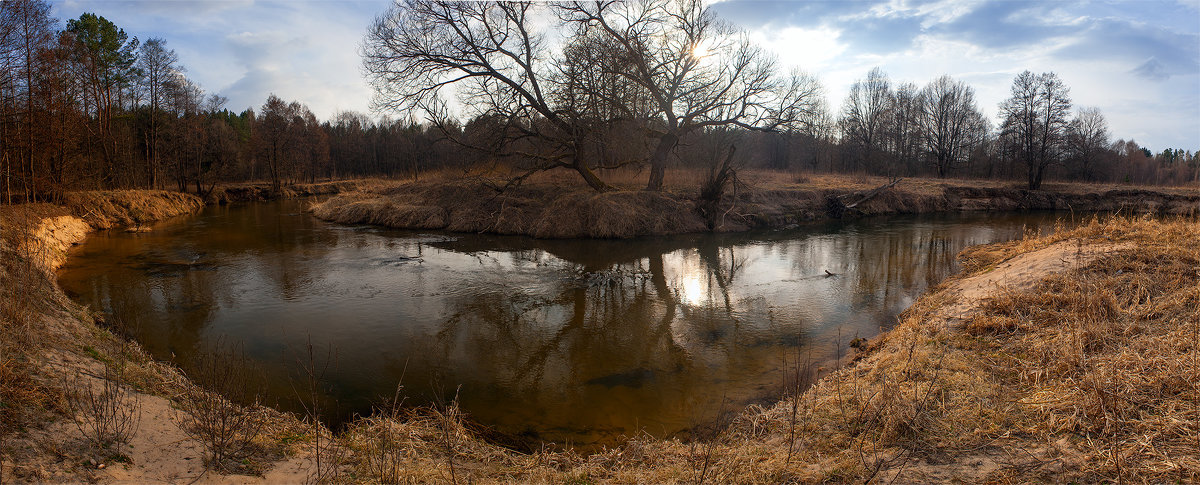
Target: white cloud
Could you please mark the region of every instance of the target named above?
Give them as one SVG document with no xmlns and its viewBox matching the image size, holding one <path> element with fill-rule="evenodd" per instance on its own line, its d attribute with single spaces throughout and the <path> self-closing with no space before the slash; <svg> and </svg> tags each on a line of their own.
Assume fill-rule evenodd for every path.
<svg viewBox="0 0 1200 485">
<path fill-rule="evenodd" d="M 846 51 L 846 46 L 838 41 L 839 31 L 826 27 L 814 28 L 784 27 L 762 29 L 751 33 L 751 38 L 761 46 L 776 54 L 784 64 L 810 70 L 819 69 L 828 65 Z"/>
</svg>

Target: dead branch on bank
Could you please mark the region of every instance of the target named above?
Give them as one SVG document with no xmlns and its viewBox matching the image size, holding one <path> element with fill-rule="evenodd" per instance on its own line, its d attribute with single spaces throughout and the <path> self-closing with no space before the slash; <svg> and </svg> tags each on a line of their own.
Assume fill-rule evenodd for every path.
<svg viewBox="0 0 1200 485">
<path fill-rule="evenodd" d="M 842 218 L 848 210 L 854 209 L 861 204 L 870 200 L 885 190 L 890 189 L 904 179 L 900 178 L 892 178 L 888 183 L 865 192 L 861 191 L 837 196 L 830 196 L 827 198 L 826 211 L 831 218 Z M 854 202 L 847 204 L 843 201 L 857 198 Z"/>
</svg>

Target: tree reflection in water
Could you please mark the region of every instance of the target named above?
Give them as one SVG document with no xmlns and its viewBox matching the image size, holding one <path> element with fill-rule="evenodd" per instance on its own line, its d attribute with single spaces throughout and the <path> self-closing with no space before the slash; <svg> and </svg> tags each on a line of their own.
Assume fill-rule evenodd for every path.
<svg viewBox="0 0 1200 485">
<path fill-rule="evenodd" d="M 329 225 L 300 212 L 298 201 L 209 209 L 201 215 L 164 224 L 147 234 L 100 233 L 74 251 L 59 281 L 74 298 L 127 323 L 140 341 L 158 358 L 172 359 L 185 368 L 198 350 L 224 335 L 264 367 L 273 396 L 285 409 L 295 399 L 287 378 L 305 341 L 334 348 L 338 359 L 329 376 L 330 398 L 341 403 L 334 422 L 353 412 L 365 413 L 402 380 L 410 403 L 430 402 L 438 391 L 460 389 L 463 407 L 478 421 L 502 432 L 531 440 L 603 444 L 641 429 L 660 435 L 677 432 L 716 412 L 724 395 L 739 405 L 778 393 L 783 359 L 801 352 L 818 360 L 830 358 L 853 336 L 872 337 L 921 292 L 954 271 L 954 255 L 965 246 L 1017 237 L 1027 228 L 1051 228 L 1054 214 L 905 217 L 810 225 L 793 230 L 751 234 L 712 234 L 628 240 L 574 241 L 479 235 L 435 235 Z"/>
</svg>

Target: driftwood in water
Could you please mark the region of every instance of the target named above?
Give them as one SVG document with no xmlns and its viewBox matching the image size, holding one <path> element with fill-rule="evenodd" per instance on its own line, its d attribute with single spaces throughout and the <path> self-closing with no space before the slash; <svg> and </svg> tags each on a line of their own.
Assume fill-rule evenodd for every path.
<svg viewBox="0 0 1200 485">
<path fill-rule="evenodd" d="M 826 210 L 828 215 L 832 218 L 841 218 L 846 212 L 871 199 L 883 191 L 894 186 L 902 180 L 901 178 L 895 178 L 888 183 L 865 192 L 856 192 L 839 196 L 828 196 L 826 203 Z M 844 203 L 844 199 L 852 199 L 857 197 L 857 200 L 849 204 Z"/>
</svg>

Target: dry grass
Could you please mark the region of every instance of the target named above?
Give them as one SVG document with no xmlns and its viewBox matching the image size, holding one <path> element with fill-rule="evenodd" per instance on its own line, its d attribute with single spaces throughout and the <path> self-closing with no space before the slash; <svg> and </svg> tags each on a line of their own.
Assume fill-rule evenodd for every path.
<svg viewBox="0 0 1200 485">
<path fill-rule="evenodd" d="M 1084 481 L 1131 480 L 1154 482 L 1190 482 L 1200 479 L 1200 352 L 1200 224 L 1190 220 L 1167 224 L 1153 222 L 1112 220 L 1109 224 L 1095 224 L 1057 238 L 1084 243 L 1096 239 L 1134 242 L 1137 246 L 1092 262 L 1070 273 L 1051 276 L 1030 292 L 1003 294 L 989 300 L 966 328 L 981 337 L 981 351 L 993 356 L 987 363 L 1005 388 L 1013 390 L 1024 421 L 1017 423 L 1025 434 L 1067 439 L 1072 452 L 1086 459 L 1062 476 Z"/>
<path fill-rule="evenodd" d="M 366 223 L 400 228 L 441 229 L 462 232 L 487 232 L 503 234 L 526 234 L 548 238 L 588 237 L 608 238 L 704 231 L 704 221 L 692 209 L 691 204 L 667 194 L 638 191 L 622 191 L 599 193 L 585 190 L 565 192 L 553 186 L 529 185 L 498 193 L 479 182 L 459 181 L 442 183 L 420 182 L 381 190 L 382 194 L 354 193 L 337 196 L 312 208 L 317 217 L 343 223 Z"/>
<path fill-rule="evenodd" d="M 107 229 L 115 226 L 140 225 L 179 215 L 195 212 L 203 207 L 203 203 L 197 196 L 170 191 L 117 190 L 115 191 L 92 191 L 67 193 L 64 198 L 64 204 L 72 213 L 96 229 Z"/>
<path fill-rule="evenodd" d="M 889 183 L 886 178 L 863 175 L 808 174 L 744 169 L 717 208 L 700 199 L 699 188 L 709 175 L 703 170 L 670 169 L 664 191 L 655 194 L 642 191 L 645 174 L 633 169 L 612 170 L 603 175 L 617 190 L 600 194 L 586 187 L 575 173 L 564 170 L 534 173 L 514 187 L 505 185 L 515 173 L 500 167 L 485 167 L 466 171 L 446 171 L 424 175 L 417 181 L 369 180 L 313 206 L 313 213 L 322 219 L 349 224 L 372 224 L 398 228 L 424 229 L 528 235 L 545 238 L 619 238 L 709 231 L 728 232 L 767 227 L 782 227 L 808 221 L 841 216 L 841 211 L 832 212 L 832 205 Z M 851 215 L 903 214 L 961 210 L 1008 210 L 1039 209 L 1113 211 L 1168 214 L 1194 214 L 1200 211 L 1200 190 L 1185 187 L 1144 189 L 1080 184 L 1055 184 L 1036 192 L 1026 191 L 1013 182 L 946 179 L 906 179 L 853 208 Z"/>
</svg>

